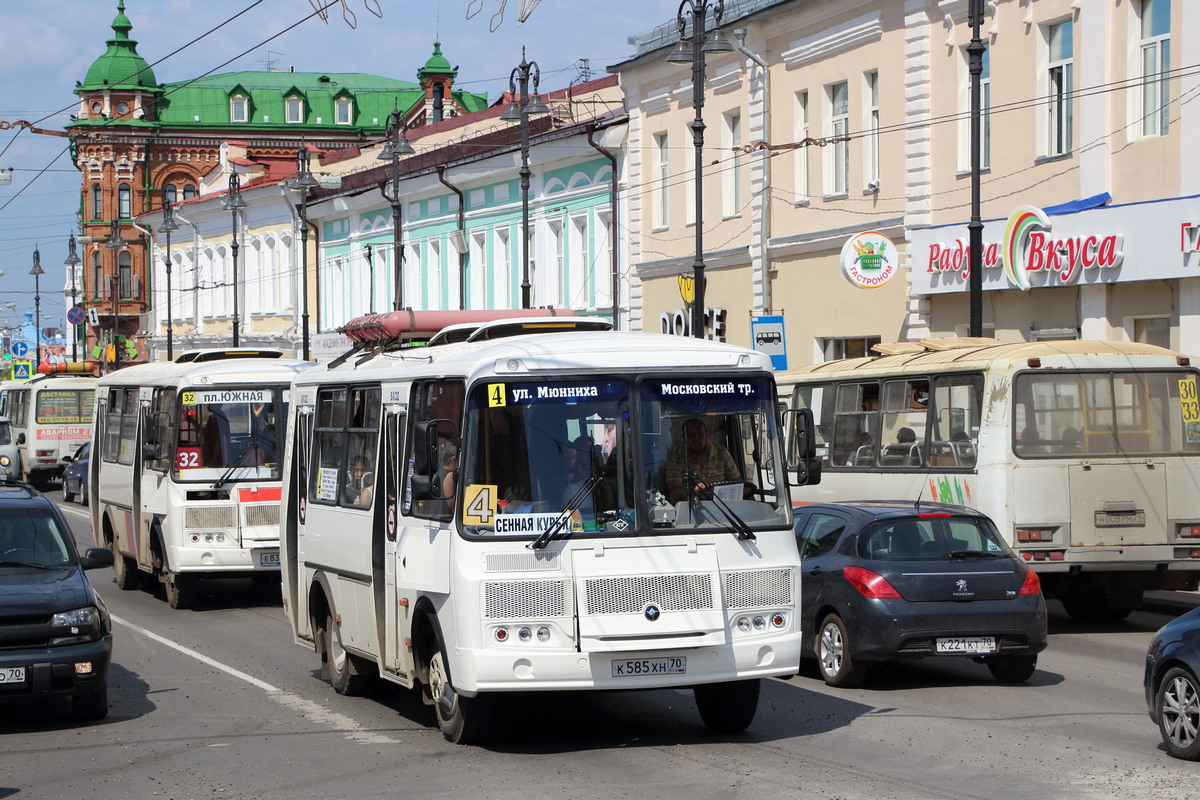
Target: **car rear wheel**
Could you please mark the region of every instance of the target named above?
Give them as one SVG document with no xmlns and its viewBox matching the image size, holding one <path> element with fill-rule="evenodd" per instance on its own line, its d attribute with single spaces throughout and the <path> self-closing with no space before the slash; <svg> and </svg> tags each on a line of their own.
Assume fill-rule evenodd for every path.
<svg viewBox="0 0 1200 800">
<path fill-rule="evenodd" d="M 64 476 L 62 484 L 63 502 L 73 502 L 76 496 L 75 492 L 71 491 L 69 480 Z"/>
<path fill-rule="evenodd" d="M 986 659 L 986 664 L 993 677 L 998 681 L 1004 683 L 1021 683 L 1026 681 L 1032 676 L 1036 669 L 1037 655 L 1012 655 L 1010 656 L 998 656 Z"/>
<path fill-rule="evenodd" d="M 816 647 L 819 668 L 823 679 L 830 686 L 846 688 L 854 688 L 860 686 L 865 678 L 869 664 L 854 660 L 849 653 L 849 639 L 845 624 L 837 614 L 830 614 L 822 622 L 817 636 Z"/>
<path fill-rule="evenodd" d="M 743 732 L 755 718 L 762 683 L 759 679 L 698 685 L 693 688 L 698 710 L 703 721 L 711 732 L 723 734 Z"/>
<path fill-rule="evenodd" d="M 1160 733 L 1169 753 L 1176 758 L 1191 760 L 1200 760 L 1200 686 L 1195 675 L 1183 667 L 1173 667 L 1165 675 L 1159 686 L 1156 696 Z"/>
</svg>

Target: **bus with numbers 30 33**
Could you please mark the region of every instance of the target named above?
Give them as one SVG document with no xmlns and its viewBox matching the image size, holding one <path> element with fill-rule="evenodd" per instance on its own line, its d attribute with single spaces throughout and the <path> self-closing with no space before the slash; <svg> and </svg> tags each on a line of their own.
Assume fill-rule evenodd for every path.
<svg viewBox="0 0 1200 800">
<path fill-rule="evenodd" d="M 671 687 L 693 689 L 702 720 L 714 731 L 741 731 L 755 715 L 762 677 L 793 675 L 799 667 L 798 560 L 783 462 L 775 386 L 766 357 L 744 348 L 693 339 L 613 331 L 606 321 L 545 310 L 506 320 L 471 312 L 396 312 L 354 320 L 342 330 L 356 342 L 354 352 L 295 378 L 284 479 L 281 543 L 285 605 L 297 642 L 317 651 L 325 678 L 342 694 L 368 693 L 377 678 L 422 691 L 448 741 L 476 742 L 499 724 L 497 693 Z"/>
</svg>

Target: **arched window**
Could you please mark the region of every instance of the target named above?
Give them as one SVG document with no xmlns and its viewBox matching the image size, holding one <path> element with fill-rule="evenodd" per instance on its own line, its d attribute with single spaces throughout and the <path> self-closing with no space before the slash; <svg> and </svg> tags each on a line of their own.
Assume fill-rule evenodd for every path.
<svg viewBox="0 0 1200 800">
<path fill-rule="evenodd" d="M 128 251 L 124 251 L 119 254 L 119 290 L 121 299 L 132 299 L 132 278 L 131 255 Z"/>
<path fill-rule="evenodd" d="M 195 185 L 188 183 L 183 188 L 183 198 L 186 200 L 196 197 L 197 193 Z"/>
<path fill-rule="evenodd" d="M 118 218 L 123 219 L 131 219 L 131 186 L 127 183 L 120 183 L 118 189 Z"/>
<path fill-rule="evenodd" d="M 95 220 L 99 220 L 103 219 L 103 197 L 100 183 L 92 184 L 91 191 L 91 198 L 92 208 L 91 219 Z"/>
<path fill-rule="evenodd" d="M 177 197 L 177 187 L 172 183 L 164 186 L 163 191 L 165 200 L 170 202 L 171 205 L 175 205 L 178 202 Z"/>
<path fill-rule="evenodd" d="M 92 251 L 91 297 L 95 299 L 103 298 L 106 294 L 101 251 L 97 249 Z M 87 288 L 85 285 L 85 296 L 87 293 Z"/>
</svg>

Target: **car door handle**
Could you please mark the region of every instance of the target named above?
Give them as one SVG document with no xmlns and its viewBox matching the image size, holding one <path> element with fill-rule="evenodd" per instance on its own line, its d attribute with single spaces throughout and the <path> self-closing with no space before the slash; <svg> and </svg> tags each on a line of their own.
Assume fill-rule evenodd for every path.
<svg viewBox="0 0 1200 800">
<path fill-rule="evenodd" d="M 810 575 L 819 575 L 823 572 L 820 566 L 817 566 L 810 570 Z"/>
</svg>

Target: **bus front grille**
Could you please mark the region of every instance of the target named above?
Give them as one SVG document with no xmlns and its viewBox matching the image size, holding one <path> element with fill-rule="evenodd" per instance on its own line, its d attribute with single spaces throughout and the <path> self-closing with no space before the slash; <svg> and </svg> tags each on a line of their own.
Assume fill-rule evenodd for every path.
<svg viewBox="0 0 1200 800">
<path fill-rule="evenodd" d="M 231 504 L 222 506 L 190 506 L 185 509 L 185 528 L 190 530 L 197 529 L 231 529 L 237 526 L 237 508 Z"/>
<path fill-rule="evenodd" d="M 592 578 L 584 581 L 587 614 L 627 614 L 642 613 L 648 604 L 655 604 L 661 611 L 687 611 L 712 609 L 714 605 L 713 590 L 711 576 L 704 574 L 678 574 L 608 578 Z"/>
<path fill-rule="evenodd" d="M 724 581 L 726 608 L 733 609 L 767 608 L 792 605 L 793 599 L 791 570 L 786 568 L 781 569 L 744 571 L 724 573 Z"/>
<path fill-rule="evenodd" d="M 243 506 L 244 514 L 244 524 L 249 527 L 268 526 L 278 527 L 280 523 L 280 503 L 272 504 L 256 504 Z"/>
<path fill-rule="evenodd" d="M 485 618 L 493 619 L 548 618 L 566 616 L 570 607 L 569 598 L 569 582 L 561 580 L 548 581 L 527 581 L 487 582 L 483 584 Z"/>
</svg>

